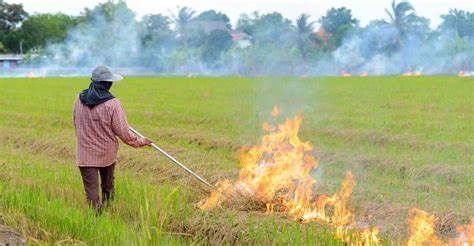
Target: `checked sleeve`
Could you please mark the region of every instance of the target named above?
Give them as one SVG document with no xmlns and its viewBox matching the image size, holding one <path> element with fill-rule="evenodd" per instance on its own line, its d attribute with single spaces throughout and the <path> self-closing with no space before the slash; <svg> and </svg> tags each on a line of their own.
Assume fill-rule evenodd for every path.
<svg viewBox="0 0 474 246">
<path fill-rule="evenodd" d="M 129 125 L 124 111 L 122 106 L 121 105 L 119 101 L 114 108 L 112 114 L 112 127 L 115 134 L 126 144 L 136 148 L 139 147 L 146 145 L 144 139 L 137 136 L 132 132 L 129 129 Z"/>
</svg>

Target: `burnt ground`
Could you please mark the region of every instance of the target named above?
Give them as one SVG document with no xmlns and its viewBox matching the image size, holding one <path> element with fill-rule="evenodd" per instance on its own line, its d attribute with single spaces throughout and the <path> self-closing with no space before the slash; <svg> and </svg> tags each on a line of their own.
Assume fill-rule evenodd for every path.
<svg viewBox="0 0 474 246">
<path fill-rule="evenodd" d="M 26 245 L 26 240 L 22 235 L 11 228 L 4 225 L 4 221 L 0 218 L 0 246 L 7 245 Z"/>
</svg>

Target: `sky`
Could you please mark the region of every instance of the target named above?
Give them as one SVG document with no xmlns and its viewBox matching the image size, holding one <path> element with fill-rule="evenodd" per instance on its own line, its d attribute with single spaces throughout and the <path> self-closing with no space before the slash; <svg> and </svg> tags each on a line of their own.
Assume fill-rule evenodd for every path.
<svg viewBox="0 0 474 246">
<path fill-rule="evenodd" d="M 361 25 L 365 25 L 371 20 L 375 19 L 386 18 L 385 8 L 389 8 L 392 0 L 305 0 L 201 0 L 145 1 L 135 0 L 129 0 L 125 2 L 140 17 L 146 14 L 151 14 L 160 13 L 168 15 L 170 10 L 175 11 L 177 6 L 187 6 L 199 12 L 210 9 L 223 12 L 228 15 L 233 26 L 241 13 L 250 13 L 256 10 L 262 13 L 267 13 L 275 11 L 282 13 L 285 17 L 294 21 L 301 13 L 310 14 L 315 21 L 325 14 L 326 10 L 332 7 L 346 7 L 352 9 L 353 16 L 361 21 Z M 93 8 L 96 4 L 105 1 L 93 0 L 5 0 L 9 3 L 22 3 L 29 13 L 53 13 L 60 12 L 72 15 L 77 15 L 86 7 Z M 431 19 L 431 26 L 435 29 L 441 22 L 440 15 L 445 14 L 452 8 L 462 9 L 467 11 L 474 12 L 474 0 L 412 0 L 410 1 L 417 11 L 418 15 Z"/>
</svg>

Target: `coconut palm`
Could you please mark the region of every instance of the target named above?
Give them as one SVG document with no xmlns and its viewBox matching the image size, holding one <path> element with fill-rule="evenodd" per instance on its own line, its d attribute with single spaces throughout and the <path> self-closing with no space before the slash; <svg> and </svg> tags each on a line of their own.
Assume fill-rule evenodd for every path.
<svg viewBox="0 0 474 246">
<path fill-rule="evenodd" d="M 304 49 L 305 46 L 310 42 L 310 38 L 309 37 L 314 31 L 314 26 L 315 22 L 313 21 L 309 21 L 310 15 L 305 14 L 301 14 L 296 21 L 297 33 L 297 43 L 298 49 L 300 52 L 304 60 L 306 57 L 306 53 Z"/>
<path fill-rule="evenodd" d="M 172 18 L 173 22 L 175 23 L 176 29 L 179 35 L 182 40 L 186 41 L 186 27 L 191 20 L 195 17 L 196 13 L 195 11 L 187 7 L 182 7 L 181 9 L 178 5 L 177 8 L 177 13 L 175 14 L 170 11 Z"/>
<path fill-rule="evenodd" d="M 390 19 L 390 24 L 394 26 L 399 32 L 401 37 L 404 37 L 407 33 L 409 29 L 410 23 L 414 20 L 416 16 L 414 7 L 410 3 L 406 1 L 397 2 L 394 0 L 391 5 L 391 10 L 385 9 L 385 10 L 388 15 Z"/>
</svg>

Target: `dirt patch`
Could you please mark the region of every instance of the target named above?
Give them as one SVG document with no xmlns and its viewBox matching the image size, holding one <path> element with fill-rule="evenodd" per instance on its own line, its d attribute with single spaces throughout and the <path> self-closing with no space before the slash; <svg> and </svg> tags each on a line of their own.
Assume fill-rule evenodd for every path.
<svg viewBox="0 0 474 246">
<path fill-rule="evenodd" d="M 7 227 L 4 223 L 2 219 L 0 217 L 0 245 L 26 245 L 26 240 L 22 235 L 11 228 Z"/>
</svg>

